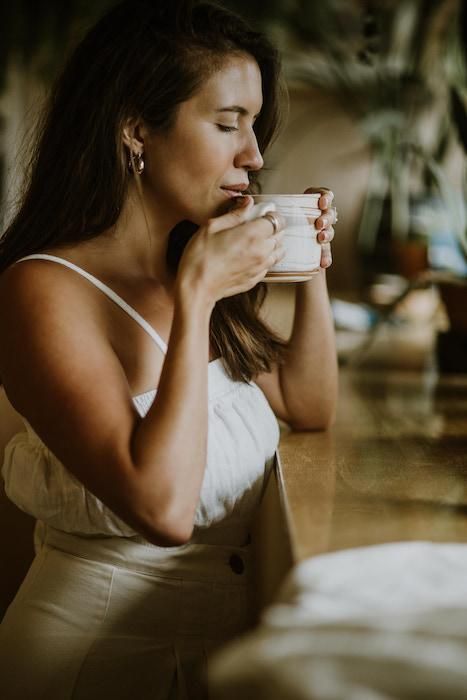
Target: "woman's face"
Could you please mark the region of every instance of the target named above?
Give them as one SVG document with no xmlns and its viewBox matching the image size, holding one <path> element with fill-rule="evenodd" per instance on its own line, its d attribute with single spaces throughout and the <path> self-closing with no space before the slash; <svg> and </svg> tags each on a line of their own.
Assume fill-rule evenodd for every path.
<svg viewBox="0 0 467 700">
<path fill-rule="evenodd" d="M 205 223 L 207 219 L 224 212 L 235 197 L 249 185 L 249 170 L 259 170 L 263 164 L 253 127 L 255 119 L 262 107 L 262 86 L 260 70 L 253 58 L 235 56 L 228 59 L 222 68 L 210 77 L 196 95 L 180 105 L 175 123 L 168 133 L 147 134 L 144 141 L 146 166 L 143 181 L 148 194 L 158 206 L 163 207 L 167 214 L 178 221 L 187 219 L 199 224 Z"/>
</svg>

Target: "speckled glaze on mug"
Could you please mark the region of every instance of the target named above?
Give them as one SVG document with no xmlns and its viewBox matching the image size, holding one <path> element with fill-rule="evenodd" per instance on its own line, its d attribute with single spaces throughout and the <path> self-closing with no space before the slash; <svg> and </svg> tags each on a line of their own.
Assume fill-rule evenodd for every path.
<svg viewBox="0 0 467 700">
<path fill-rule="evenodd" d="M 317 274 L 320 268 L 321 246 L 317 240 L 317 232 L 314 223 L 321 213 L 318 203 L 321 194 L 312 194 L 293 195 L 279 194 L 269 194 L 253 195 L 254 202 L 251 219 L 264 215 L 268 211 L 277 211 L 285 220 L 284 237 L 283 241 L 286 253 L 285 257 L 270 269 L 263 280 L 267 282 L 280 283 L 307 281 Z"/>
</svg>

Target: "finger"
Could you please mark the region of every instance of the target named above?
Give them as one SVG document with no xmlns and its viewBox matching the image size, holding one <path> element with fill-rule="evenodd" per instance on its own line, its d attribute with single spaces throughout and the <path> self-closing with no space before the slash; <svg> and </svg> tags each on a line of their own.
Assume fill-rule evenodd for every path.
<svg viewBox="0 0 467 700">
<path fill-rule="evenodd" d="M 276 260 L 275 264 L 276 264 L 283 260 L 286 256 L 287 252 L 284 246 L 281 246 L 278 250 L 276 256 Z"/>
<path fill-rule="evenodd" d="M 267 240 L 267 242 L 270 246 L 270 250 L 275 251 L 278 249 L 282 249 L 283 247 L 283 243 L 284 233 L 285 232 L 281 231 L 276 234 L 271 235 Z"/>
<path fill-rule="evenodd" d="M 263 214 L 261 218 L 268 220 L 272 226 L 272 234 L 275 235 L 279 233 L 285 226 L 285 219 L 276 211 L 270 211 Z"/>
<path fill-rule="evenodd" d="M 333 201 L 334 197 L 334 195 L 332 191 L 327 191 L 329 192 L 323 193 L 318 202 L 318 206 L 321 210 L 325 211 L 329 209 Z"/>
<path fill-rule="evenodd" d="M 332 258 L 331 247 L 329 243 L 322 244 L 320 265 L 323 269 L 329 267 L 332 263 Z"/>
<path fill-rule="evenodd" d="M 324 210 L 323 215 L 324 216 L 329 220 L 330 225 L 334 225 L 338 220 L 338 216 L 336 207 L 331 207 L 326 210 Z"/>
<path fill-rule="evenodd" d="M 254 234 L 255 237 L 266 238 L 277 234 L 285 228 L 286 224 L 285 218 L 278 212 L 274 209 L 267 210 L 264 214 L 260 208 L 257 212 L 256 209 L 259 205 L 255 205 L 252 207 L 245 207 L 245 211 L 242 217 L 242 224 L 248 223 L 256 227 Z M 262 205 L 264 211 L 264 205 Z"/>
<path fill-rule="evenodd" d="M 315 194 L 319 193 L 322 195 L 318 202 L 318 207 L 323 210 L 328 209 L 331 205 L 334 198 L 334 192 L 328 188 L 324 187 L 315 188 L 311 187 L 305 190 L 305 194 Z"/>
<path fill-rule="evenodd" d="M 317 236 L 317 240 L 321 243 L 330 243 L 334 239 L 335 231 L 334 233 L 334 228 L 332 226 L 318 232 Z"/>
<path fill-rule="evenodd" d="M 285 257 L 286 253 L 284 245 L 280 243 L 274 246 L 268 253 L 265 259 L 265 263 L 268 269 L 270 269 L 274 266 L 281 260 Z"/>
<path fill-rule="evenodd" d="M 235 209 L 221 216 L 210 219 L 207 224 L 208 229 L 210 233 L 215 233 L 238 226 L 244 223 L 248 220 L 248 215 L 253 205 L 253 197 L 246 195 L 238 198 L 238 203 Z"/>
<path fill-rule="evenodd" d="M 262 269 L 258 274 L 258 278 L 256 282 L 261 280 L 272 268 L 286 257 L 287 252 L 284 246 L 280 245 L 277 249 L 269 258 L 266 263 L 267 267 Z"/>
<path fill-rule="evenodd" d="M 318 231 L 331 226 L 337 221 L 337 211 L 334 207 L 324 211 L 316 220 L 314 225 Z"/>
<path fill-rule="evenodd" d="M 255 239 L 262 240 L 269 240 L 273 241 L 276 237 L 280 236 L 285 226 L 285 220 L 275 212 L 277 219 L 277 233 L 274 232 L 275 230 L 270 220 L 264 217 L 260 217 L 248 221 L 248 224 L 255 227 L 253 235 Z"/>
</svg>

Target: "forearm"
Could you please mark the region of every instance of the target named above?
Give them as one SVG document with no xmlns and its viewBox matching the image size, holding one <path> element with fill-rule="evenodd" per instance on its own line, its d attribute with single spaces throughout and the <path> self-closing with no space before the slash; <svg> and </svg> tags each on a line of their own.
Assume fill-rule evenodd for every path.
<svg viewBox="0 0 467 700">
<path fill-rule="evenodd" d="M 334 329 L 327 288 L 325 270 L 321 269 L 319 275 L 308 282 L 296 284 L 296 300 L 294 321 L 285 363 L 280 370 L 280 380 L 283 396 L 293 427 L 304 429 L 318 429 L 327 427 L 332 421 L 336 411 L 338 376 Z"/>
<path fill-rule="evenodd" d="M 182 531 L 191 527 L 203 479 L 206 461 L 207 441 L 209 336 L 210 308 L 199 295 L 184 293 L 177 297 L 168 351 L 161 375 L 156 400 L 135 431 L 132 443 L 132 455 L 137 477 L 137 493 L 143 496 L 142 506 L 147 503 L 149 510 L 147 517 L 150 521 L 159 514 L 164 521 L 179 523 Z"/>
</svg>

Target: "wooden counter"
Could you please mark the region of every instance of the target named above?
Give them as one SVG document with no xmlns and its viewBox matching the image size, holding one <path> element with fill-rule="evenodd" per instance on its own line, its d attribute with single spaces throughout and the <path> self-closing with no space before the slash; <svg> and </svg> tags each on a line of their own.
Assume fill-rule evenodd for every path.
<svg viewBox="0 0 467 700">
<path fill-rule="evenodd" d="M 290 542 L 292 562 L 297 562 L 315 554 L 353 547 L 402 540 L 467 541 L 467 376 L 438 378 L 434 372 L 359 371 L 341 370 L 340 395 L 337 422 L 327 433 L 285 433 L 281 439 L 277 469 L 277 484 Z"/>
</svg>

